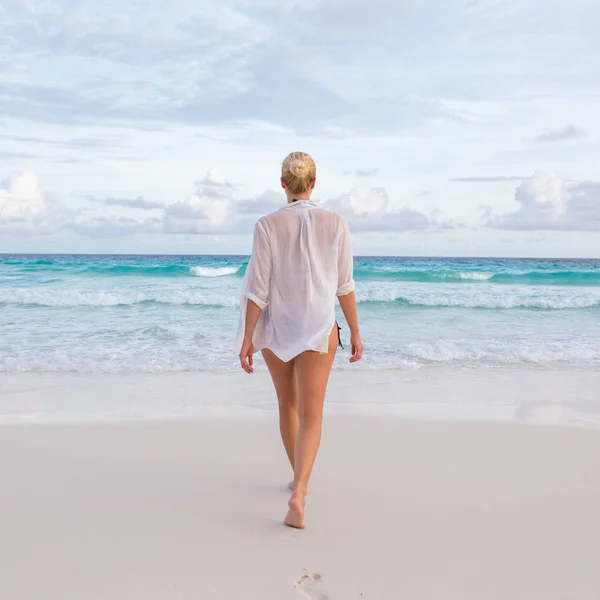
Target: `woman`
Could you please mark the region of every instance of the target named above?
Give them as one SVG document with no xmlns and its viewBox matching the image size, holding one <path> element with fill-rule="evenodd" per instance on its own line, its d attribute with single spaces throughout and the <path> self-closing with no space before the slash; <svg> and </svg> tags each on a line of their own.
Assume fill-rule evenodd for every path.
<svg viewBox="0 0 600 600">
<path fill-rule="evenodd" d="M 335 298 L 337 294 L 351 333 L 352 363 L 361 359 L 363 350 L 359 329 L 354 290 L 353 265 L 350 236 L 343 217 L 316 205 L 310 198 L 316 182 L 316 168 L 313 159 L 305 153 L 294 152 L 285 159 L 282 166 L 281 183 L 287 197 L 287 205 L 259 220 L 255 228 L 252 255 L 246 272 L 237 347 L 242 368 L 248 373 L 253 373 L 253 354 L 260 350 L 269 369 L 278 397 L 281 435 L 294 475 L 288 513 L 284 521 L 287 526 L 300 529 L 304 528 L 304 512 L 308 483 L 320 443 L 324 398 L 339 339 L 339 329 L 335 320 Z"/>
</svg>

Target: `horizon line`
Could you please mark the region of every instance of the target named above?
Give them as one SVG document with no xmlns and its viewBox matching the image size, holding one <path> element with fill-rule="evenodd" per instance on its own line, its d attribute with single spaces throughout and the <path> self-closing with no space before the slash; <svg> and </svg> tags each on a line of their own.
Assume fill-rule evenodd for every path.
<svg viewBox="0 0 600 600">
<path fill-rule="evenodd" d="M 353 258 L 358 259 L 397 258 L 398 259 L 470 259 L 507 260 L 585 260 L 600 261 L 600 257 L 573 257 L 543 256 L 507 256 L 491 255 L 487 256 L 465 255 L 462 256 L 458 255 L 444 256 L 438 255 L 385 255 L 381 254 L 365 255 L 356 254 Z M 61 252 L 56 253 L 14 252 L 0 252 L 0 257 L 15 256 L 52 256 L 111 257 L 195 257 L 199 258 L 216 257 L 249 257 L 249 254 L 196 254 L 174 253 L 86 253 L 77 252 L 75 253 Z"/>
</svg>

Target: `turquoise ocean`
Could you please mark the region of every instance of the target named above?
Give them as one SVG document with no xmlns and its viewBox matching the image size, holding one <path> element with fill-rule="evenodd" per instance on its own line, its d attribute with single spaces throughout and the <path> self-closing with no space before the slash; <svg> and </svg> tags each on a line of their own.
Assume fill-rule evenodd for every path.
<svg viewBox="0 0 600 600">
<path fill-rule="evenodd" d="M 226 371 L 239 368 L 231 349 L 237 326 L 241 284 L 248 258 L 241 256 L 172 256 L 0 255 L 0 372 L 47 372 L 124 373 L 195 371 Z M 358 366 L 350 367 L 343 351 L 337 356 L 336 368 L 409 370 L 438 365 L 485 366 L 587 367 L 600 365 L 600 261 L 555 259 L 491 259 L 356 257 L 355 274 L 366 357 Z M 344 325 L 342 335 L 346 343 L 349 333 Z"/>
</svg>

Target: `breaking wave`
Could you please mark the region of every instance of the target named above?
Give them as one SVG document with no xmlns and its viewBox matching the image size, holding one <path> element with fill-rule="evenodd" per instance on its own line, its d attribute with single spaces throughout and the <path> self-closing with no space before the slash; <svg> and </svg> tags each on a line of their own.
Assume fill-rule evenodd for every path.
<svg viewBox="0 0 600 600">
<path fill-rule="evenodd" d="M 400 306 L 429 308 L 460 307 L 474 309 L 527 309 L 550 310 L 585 309 L 600 307 L 600 291 L 557 288 L 530 289 L 502 288 L 467 288 L 457 285 L 452 287 L 420 286 L 412 288 L 386 285 L 375 286 L 364 284 L 357 287 L 357 298 L 359 303 L 385 303 Z M 102 307 L 151 303 L 159 304 L 208 306 L 229 308 L 239 306 L 239 286 L 235 282 L 224 287 L 172 286 L 144 289 L 118 288 L 97 290 L 91 289 L 62 289 L 38 287 L 0 288 L 0 305 L 30 305 L 54 307 Z M 215 273 L 207 277 L 220 277 L 232 273 Z"/>
</svg>

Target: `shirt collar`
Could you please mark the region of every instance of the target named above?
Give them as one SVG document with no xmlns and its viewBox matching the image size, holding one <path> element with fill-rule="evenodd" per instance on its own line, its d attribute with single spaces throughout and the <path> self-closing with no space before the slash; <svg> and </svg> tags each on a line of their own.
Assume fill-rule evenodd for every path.
<svg viewBox="0 0 600 600">
<path fill-rule="evenodd" d="M 307 205 L 312 207 L 316 207 L 317 206 L 316 202 L 311 199 L 307 200 L 298 200 L 294 202 L 288 203 L 282 208 L 294 208 L 300 206 L 305 206 Z"/>
</svg>

